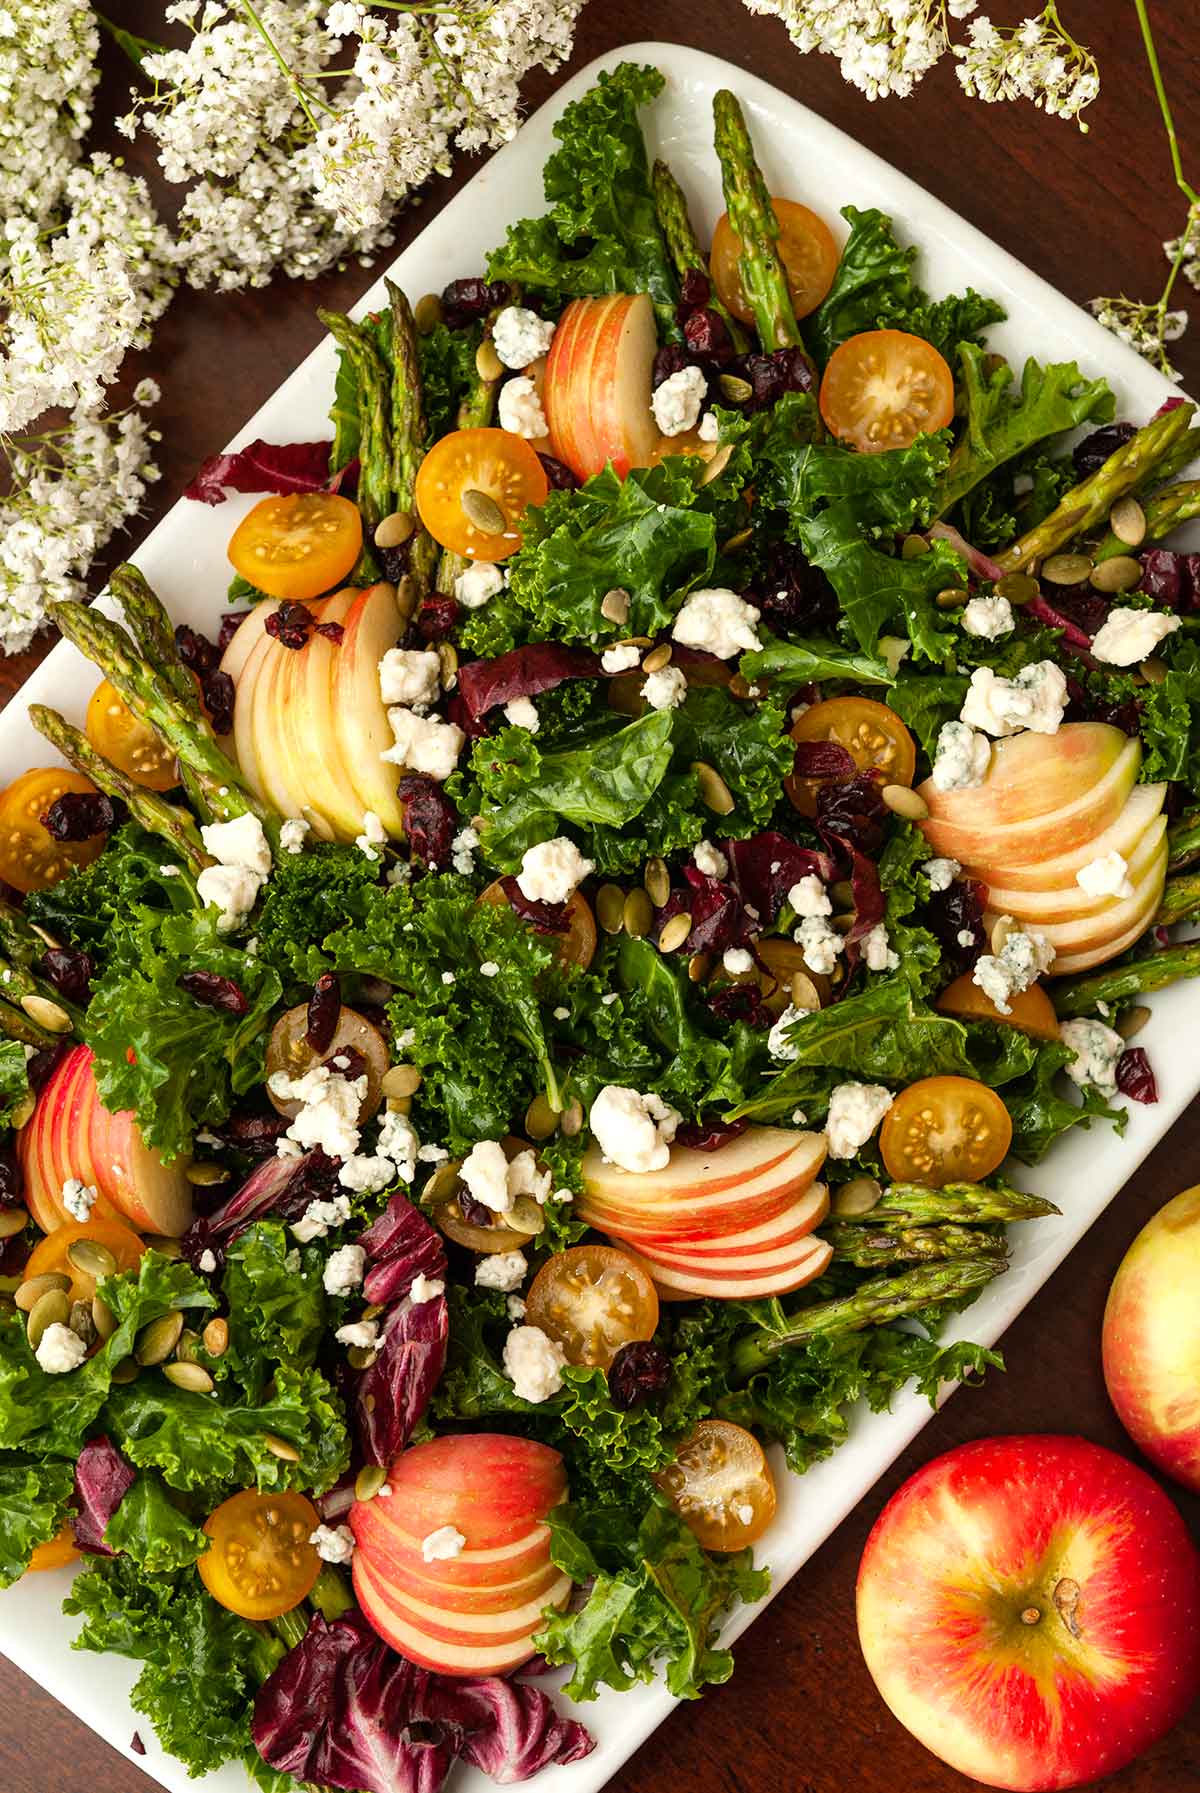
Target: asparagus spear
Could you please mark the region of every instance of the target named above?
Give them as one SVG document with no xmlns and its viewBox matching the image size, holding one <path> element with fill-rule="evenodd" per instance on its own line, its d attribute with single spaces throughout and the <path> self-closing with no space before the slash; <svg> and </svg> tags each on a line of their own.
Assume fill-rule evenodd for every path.
<svg viewBox="0 0 1200 1793">
<path fill-rule="evenodd" d="M 907 1227 L 950 1224 L 1003 1224 L 1042 1217 L 1060 1212 L 1053 1204 L 1039 1197 L 1005 1186 L 994 1188 L 972 1183 L 950 1183 L 937 1190 L 919 1184 L 893 1183 L 873 1208 L 858 1216 L 835 1215 L 839 1223 L 873 1228 L 890 1226 Z"/>
<path fill-rule="evenodd" d="M 62 1036 L 48 1031 L 36 1023 L 19 1008 L 0 999 L 0 1035 L 40 1050 L 51 1048 L 59 1043 Z"/>
<path fill-rule="evenodd" d="M 43 954 L 48 946 L 58 944 L 51 936 L 34 927 L 27 919 L 22 910 L 0 899 L 0 951 L 14 964 L 29 966 Z"/>
<path fill-rule="evenodd" d="M 1154 917 L 1152 925 L 1168 927 L 1181 922 L 1194 920 L 1200 917 L 1200 872 L 1168 879 L 1159 908 Z"/>
<path fill-rule="evenodd" d="M 738 269 L 763 351 L 803 345 L 777 243 L 779 225 L 738 100 L 730 90 L 719 90 L 714 97 L 714 145 L 721 164 L 724 197 L 731 224 L 743 247 Z"/>
<path fill-rule="evenodd" d="M 1188 811 L 1168 828 L 1169 851 L 1168 872 L 1174 873 L 1190 866 L 1200 857 L 1200 809 Z"/>
<path fill-rule="evenodd" d="M 200 833 L 192 816 L 184 808 L 169 803 L 158 794 L 144 789 L 96 751 L 85 735 L 64 719 L 60 713 L 45 706 L 35 704 L 28 707 L 33 726 L 57 747 L 64 757 L 102 790 L 126 803 L 132 816 L 142 827 L 166 840 L 183 859 L 195 877 L 213 861 L 203 850 Z M 0 943 L 3 943 L 3 921 L 0 917 Z"/>
<path fill-rule="evenodd" d="M 990 1229 L 953 1225 L 885 1229 L 836 1222 L 822 1228 L 822 1235 L 833 1247 L 837 1257 L 860 1268 L 881 1268 L 895 1264 L 969 1257 L 975 1254 L 991 1256 L 1005 1255 L 1006 1247 L 1003 1233 Z"/>
<path fill-rule="evenodd" d="M 390 446 L 390 374 L 372 333 L 343 314 L 318 308 L 318 317 L 350 360 L 358 377 L 360 437 L 359 458 L 358 503 L 369 531 L 373 531 L 380 521 L 395 509 Z"/>
<path fill-rule="evenodd" d="M 130 563 L 123 563 L 115 569 L 109 580 L 109 589 L 121 604 L 126 624 L 138 650 L 146 660 L 158 667 L 167 679 L 176 695 L 193 714 L 200 714 L 200 704 L 195 682 L 179 655 L 171 622 L 163 605 L 139 570 Z"/>
<path fill-rule="evenodd" d="M 1200 515 L 1200 480 L 1189 480 L 1166 486 L 1142 502 L 1146 523 L 1144 542 L 1148 544 L 1160 541 L 1176 528 Z M 1109 531 L 1092 556 L 1097 563 L 1110 558 L 1131 553 L 1131 547 Z M 1192 458 L 1188 444 L 1188 459 Z"/>
<path fill-rule="evenodd" d="M 1185 403 L 1152 419 L 1088 478 L 1067 493 L 1053 512 L 995 558 L 1004 572 L 1023 570 L 1106 521 L 1114 501 L 1142 482 L 1187 435 L 1196 406 Z"/>
<path fill-rule="evenodd" d="M 49 1003 L 62 1010 L 69 1018 L 74 1029 L 79 1030 L 83 1017 L 83 1010 L 35 975 L 27 966 L 0 956 L 0 985 L 5 999 L 25 1013 L 24 1000 L 31 997 L 36 1002 Z"/>
<path fill-rule="evenodd" d="M 408 569 L 422 596 L 431 588 L 439 552 L 438 546 L 420 521 L 415 502 L 415 484 L 418 469 L 427 445 L 428 429 L 423 407 L 423 393 L 415 321 L 405 293 L 389 280 L 384 282 L 390 301 L 392 340 L 391 429 L 391 476 L 396 509 L 410 513 L 416 526 L 409 542 Z"/>
<path fill-rule="evenodd" d="M 804 1344 L 815 1337 L 855 1331 L 878 1325 L 974 1294 L 1008 1268 L 1006 1257 L 980 1255 L 921 1266 L 894 1277 L 884 1276 L 865 1283 L 848 1296 L 818 1303 L 791 1316 L 787 1332 L 758 1332 L 734 1345 L 732 1354 L 733 1382 L 744 1381 L 766 1366 L 785 1349 Z"/>
<path fill-rule="evenodd" d="M 681 277 L 692 271 L 699 271 L 708 277 L 708 267 L 691 221 L 684 192 L 667 164 L 657 159 L 652 170 L 652 185 L 658 220 L 672 258 Z M 707 303 L 724 321 L 736 350 L 743 354 L 751 345 L 742 323 L 732 316 L 714 289 Z"/>
<path fill-rule="evenodd" d="M 1189 977 L 1200 976 L 1200 940 L 1156 952 L 1145 958 L 1059 981 L 1050 987 L 1056 1012 L 1063 1018 L 1094 1014 L 1100 1002 L 1116 1006 L 1140 994 L 1152 992 Z"/>
</svg>

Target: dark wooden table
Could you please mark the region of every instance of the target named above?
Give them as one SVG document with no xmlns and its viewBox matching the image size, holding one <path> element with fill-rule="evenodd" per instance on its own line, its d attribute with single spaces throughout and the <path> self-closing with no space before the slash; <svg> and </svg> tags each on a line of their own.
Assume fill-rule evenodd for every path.
<svg viewBox="0 0 1200 1793">
<path fill-rule="evenodd" d="M 734 1682 L 674 1717 L 616 1780 L 625 1793 L 685 1784 L 697 1793 L 894 1793 L 961 1793 L 975 1785 L 942 1766 L 894 1722 L 875 1694 L 856 1645 L 853 1591 L 861 1545 L 884 1501 L 921 1462 L 966 1439 L 1021 1430 L 1078 1432 L 1118 1450 L 1130 1449 L 1107 1404 L 1097 1351 L 1107 1285 L 1133 1235 L 1165 1200 L 1200 1175 L 1200 1117 L 1184 1119 L 1006 1336 L 1007 1374 L 956 1397 L 742 1640 Z M 1129 3 L 1076 0 L 1065 10 L 1099 55 L 1105 87 L 1086 136 L 1025 106 L 986 107 L 963 97 L 947 61 L 909 100 L 868 104 L 842 81 L 832 60 L 796 54 L 778 22 L 750 16 L 738 0 L 591 0 L 583 13 L 572 70 L 611 47 L 652 37 L 689 43 L 773 82 L 881 153 L 1079 302 L 1101 292 L 1155 296 L 1164 270 L 1160 242 L 1178 231 L 1182 218 Z M 317 340 L 316 304 L 349 305 L 372 277 L 355 267 L 342 275 L 229 297 L 181 292 L 156 332 L 153 353 L 136 372 L 153 371 L 161 382 L 162 478 L 147 525 L 178 496 L 199 458 L 223 444 Z M 87 1785 L 91 1793 L 143 1793 L 145 1778 L 0 1658 L 0 1788 L 5 1793 L 45 1793 L 65 1785 Z M 1200 25 L 1188 7 L 1154 6 L 1161 54 L 1194 179 L 1200 179 Z M 1200 1710 L 1135 1766 L 1105 1784 L 1116 1793 L 1180 1793 L 1200 1788 Z M 453 181 L 434 186 L 400 231 L 399 248 L 418 231 L 471 171 L 463 166 Z M 121 24 L 153 36 L 161 10 L 149 3 L 112 5 Z M 1200 387 L 1200 296 L 1194 336 L 1175 346 L 1177 365 Z M 127 82 L 117 57 L 111 56 L 97 116 L 110 117 Z M 0 663 L 0 699 L 10 696 L 40 655 Z M 1200 1539 L 1200 1500 L 1175 1495 Z M 542 79 L 530 94 L 536 103 L 553 85 Z"/>
</svg>

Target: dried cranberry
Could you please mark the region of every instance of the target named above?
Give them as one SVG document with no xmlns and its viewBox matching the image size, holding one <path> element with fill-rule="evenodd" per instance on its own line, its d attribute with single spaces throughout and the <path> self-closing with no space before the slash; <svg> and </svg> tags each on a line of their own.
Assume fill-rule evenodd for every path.
<svg viewBox="0 0 1200 1793">
<path fill-rule="evenodd" d="M 464 1220 L 473 1225 L 488 1227 L 494 1224 L 496 1220 L 495 1212 L 476 1198 L 464 1187 L 459 1187 L 456 1196 L 459 1208 Z"/>
<path fill-rule="evenodd" d="M 1076 472 L 1080 479 L 1086 478 L 1097 471 L 1115 452 L 1132 438 L 1136 431 L 1132 422 L 1119 421 L 1104 426 L 1092 432 L 1076 444 L 1072 452 L 1072 461 Z"/>
<path fill-rule="evenodd" d="M 652 368 L 652 390 L 660 385 L 668 378 L 691 364 L 691 357 L 680 344 L 667 344 L 659 348 L 655 356 Z"/>
<path fill-rule="evenodd" d="M 553 456 L 539 452 L 538 457 L 551 490 L 572 490 L 578 488 L 579 482 L 570 468 Z"/>
<path fill-rule="evenodd" d="M 693 358 L 723 367 L 733 360 L 735 351 L 726 323 L 715 311 L 706 308 L 694 311 L 688 316 L 683 326 L 686 345 Z"/>
<path fill-rule="evenodd" d="M 1142 576 L 1138 589 L 1166 608 L 1187 612 L 1200 608 L 1200 553 L 1185 554 L 1155 547 L 1141 555 Z"/>
<path fill-rule="evenodd" d="M 423 774 L 407 774 L 399 782 L 398 795 L 404 809 L 405 832 L 412 856 L 427 867 L 434 868 L 447 862 L 458 825 L 457 811 L 438 783 Z"/>
<path fill-rule="evenodd" d="M 243 1113 L 229 1116 L 215 1132 L 223 1143 L 250 1156 L 273 1155 L 278 1140 L 290 1124 L 290 1118 L 273 1112 Z"/>
<path fill-rule="evenodd" d="M 223 654 L 245 619 L 250 613 L 246 610 L 237 610 L 224 613 L 219 631 L 216 645 L 219 653 Z"/>
<path fill-rule="evenodd" d="M 214 732 L 219 736 L 226 736 L 232 732 L 235 700 L 235 685 L 230 673 L 215 668 L 203 674 L 201 683 L 202 699 Z"/>
<path fill-rule="evenodd" d="M 774 404 L 788 391 L 812 391 L 815 382 L 812 365 L 802 348 L 792 346 L 766 354 L 755 353 L 739 358 L 733 365 L 732 370 L 742 375 L 752 386 L 752 396 L 743 407 L 755 412 Z"/>
<path fill-rule="evenodd" d="M 417 635 L 427 643 L 444 640 L 451 635 L 458 621 L 459 607 L 457 600 L 450 596 L 437 596 L 425 600 L 417 611 L 414 624 Z"/>
<path fill-rule="evenodd" d="M 175 627 L 174 638 L 177 652 L 182 663 L 196 673 L 201 674 L 215 667 L 219 658 L 219 650 L 205 635 L 187 625 L 182 624 Z"/>
<path fill-rule="evenodd" d="M 100 792 L 87 793 L 63 792 L 40 818 L 42 824 L 54 839 L 60 842 L 80 842 L 108 833 L 122 821 L 126 813 L 125 804 Z"/>
<path fill-rule="evenodd" d="M 320 975 L 314 985 L 307 1007 L 306 1043 L 314 1053 L 323 1054 L 331 1043 L 341 1015 L 342 1000 L 339 980 L 333 972 Z"/>
<path fill-rule="evenodd" d="M 90 996 L 90 986 L 95 970 L 93 960 L 87 953 L 59 947 L 47 949 L 38 962 L 39 973 L 57 992 L 68 1000 L 80 1005 L 86 1004 Z"/>
<path fill-rule="evenodd" d="M 24 1188 L 24 1181 L 22 1171 L 11 1142 L 7 1141 L 0 1145 L 0 1209 L 11 1209 L 21 1204 Z"/>
<path fill-rule="evenodd" d="M 412 536 L 408 541 L 387 549 L 377 550 L 384 579 L 397 586 L 409 570 L 410 564 Z"/>
<path fill-rule="evenodd" d="M 882 774 L 867 772 L 844 782 L 830 782 L 818 787 L 816 829 L 830 852 L 853 845 L 870 857 L 877 856 L 883 845 L 889 813 L 881 798 Z"/>
<path fill-rule="evenodd" d="M 769 549 L 747 595 L 776 630 L 782 632 L 833 632 L 840 614 L 837 596 L 824 572 L 807 561 L 799 547 L 780 542 Z"/>
<path fill-rule="evenodd" d="M 761 991 L 756 983 L 747 982 L 719 986 L 708 995 L 708 1006 L 715 1017 L 728 1024 L 739 1022 L 758 1030 L 768 1029 L 773 1024 L 773 1016 L 766 1006 Z"/>
<path fill-rule="evenodd" d="M 699 268 L 691 268 L 683 275 L 681 283 L 681 308 L 691 309 L 707 305 L 711 296 L 711 283 L 707 272 Z"/>
<path fill-rule="evenodd" d="M 848 749 L 836 741 L 806 740 L 796 743 L 792 774 L 798 778 L 810 778 L 840 780 L 852 780 L 858 767 Z"/>
<path fill-rule="evenodd" d="M 509 875 L 502 878 L 501 884 L 509 905 L 520 918 L 528 923 L 539 933 L 559 935 L 564 934 L 569 930 L 571 922 L 570 906 L 566 903 L 557 904 L 533 900 L 525 896 L 516 877 Z"/>
<path fill-rule="evenodd" d="M 304 647 L 315 622 L 313 612 L 303 603 L 289 601 L 283 603 L 265 619 L 265 629 L 268 634 L 289 649 L 298 650 Z"/>
<path fill-rule="evenodd" d="M 132 1753 L 139 1756 L 146 1756 L 146 1747 L 138 1732 L 134 1731 L 131 1737 L 129 1746 Z"/>
<path fill-rule="evenodd" d="M 660 1394 L 668 1386 L 672 1371 L 671 1359 L 663 1349 L 649 1341 L 635 1341 L 622 1346 L 617 1352 L 608 1371 L 608 1387 L 613 1405 L 622 1410 L 627 1410 Z"/>
<path fill-rule="evenodd" d="M 177 981 L 180 988 L 200 1005 L 214 1008 L 237 1017 L 247 1015 L 249 1008 L 248 1000 L 240 988 L 232 979 L 205 971 L 196 971 L 183 974 Z"/>
<path fill-rule="evenodd" d="M 26 1076 L 31 1089 L 35 1094 L 39 1092 L 49 1079 L 66 1050 L 65 1044 L 58 1044 L 40 1049 L 26 1064 Z"/>
<path fill-rule="evenodd" d="M 938 939 L 942 950 L 942 962 L 948 981 L 972 969 L 987 945 L 983 916 L 987 898 L 987 886 L 972 880 L 955 880 L 943 891 L 932 895 L 923 918 Z"/>
<path fill-rule="evenodd" d="M 355 1081 L 367 1073 L 367 1061 L 363 1053 L 356 1047 L 346 1045 L 339 1048 L 337 1052 L 323 1062 L 325 1068 L 351 1082 Z"/>
<path fill-rule="evenodd" d="M 441 297 L 444 322 L 450 330 L 462 329 L 484 317 L 488 312 L 509 302 L 512 291 L 505 281 L 487 282 L 478 276 L 451 282 L 443 290 Z"/>
<path fill-rule="evenodd" d="M 1126 1049 L 1118 1061 L 1116 1069 L 1117 1088 L 1131 1099 L 1144 1104 L 1155 1104 L 1158 1099 L 1156 1081 L 1145 1050 L 1136 1047 Z"/>
<path fill-rule="evenodd" d="M 316 624 L 316 632 L 336 645 L 341 645 L 344 635 L 344 624 L 332 621 Z"/>
<path fill-rule="evenodd" d="M 719 1151 L 739 1137 L 747 1129 L 749 1122 L 746 1118 L 727 1122 L 718 1121 L 686 1123 L 678 1128 L 675 1135 L 675 1144 L 694 1150 L 710 1153 Z"/>
</svg>

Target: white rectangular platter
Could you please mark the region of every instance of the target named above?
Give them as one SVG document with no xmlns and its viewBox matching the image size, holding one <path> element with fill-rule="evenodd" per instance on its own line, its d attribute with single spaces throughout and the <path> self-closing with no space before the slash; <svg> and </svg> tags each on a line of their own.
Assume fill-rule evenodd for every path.
<svg viewBox="0 0 1200 1793">
<path fill-rule="evenodd" d="M 673 44 L 646 42 L 609 53 L 575 75 L 437 216 L 389 271 L 413 298 L 477 271 L 511 220 L 543 210 L 540 170 L 554 147 L 552 128 L 564 105 L 622 59 L 652 62 L 668 77 L 665 91 L 643 118 L 653 154 L 665 155 L 687 190 L 704 241 L 722 208 L 717 165 L 711 149 L 711 98 L 721 85 L 733 88 L 743 102 L 771 189 L 810 203 L 831 219 L 842 205 L 877 206 L 894 216 L 901 239 L 920 244 L 918 274 L 935 296 L 970 285 L 1001 300 L 1010 315 L 991 340 L 1019 366 L 1031 352 L 1044 362 L 1078 359 L 1085 377 L 1105 373 L 1118 394 L 1118 414 L 1144 421 L 1173 390 L 1164 379 L 1068 300 L 899 172 L 781 92 L 714 57 Z M 1059 1204 L 1062 1216 L 1018 1229 L 1011 1270 L 951 1327 L 951 1335 L 994 1344 L 1200 1090 L 1200 1061 L 1166 1045 L 1200 1026 L 1200 992 L 1185 985 L 1157 994 L 1145 1039 L 1152 1053 L 1161 1098 L 1153 1108 L 1133 1105 L 1123 1139 L 1102 1128 L 1071 1134 L 1025 1184 Z M 127 1702 L 137 1667 L 118 1658 L 71 1653 L 74 1624 L 58 1611 L 71 1572 L 35 1576 L 0 1594 L 0 1651 L 162 1786 L 179 1793 L 202 1786 L 210 1793 L 247 1793 L 247 1776 L 235 1765 L 197 1782 L 161 1750 Z M 780 1472 L 779 1515 L 760 1550 L 778 1590 L 802 1566 L 929 1420 L 929 1403 L 909 1393 L 884 1415 L 858 1414 L 846 1445 L 802 1479 Z M 224 552 L 233 526 L 256 499 L 232 497 L 219 511 L 180 501 L 132 555 L 177 619 L 210 629 L 222 608 L 230 571 Z M 672 1710 L 673 1699 L 658 1685 L 606 1696 L 580 1711 L 598 1740 L 590 1758 L 546 1775 L 552 1793 L 595 1793 Z M 59 645 L 0 717 L 0 785 L 52 751 L 28 724 L 25 701 L 51 702 L 79 721 L 98 675 L 72 647 Z M 239 433 L 231 447 L 260 437 L 279 442 L 325 436 L 336 358 L 326 338 Z M 476 1772 L 458 1770 L 451 1785 L 461 1793 L 478 1793 L 487 1783 Z M 363 295 L 358 312 L 386 302 L 381 279 Z M 726 1637 L 735 1637 L 762 1608 L 734 1613 Z M 135 1728 L 146 1741 L 144 1758 L 129 1750 Z"/>
</svg>

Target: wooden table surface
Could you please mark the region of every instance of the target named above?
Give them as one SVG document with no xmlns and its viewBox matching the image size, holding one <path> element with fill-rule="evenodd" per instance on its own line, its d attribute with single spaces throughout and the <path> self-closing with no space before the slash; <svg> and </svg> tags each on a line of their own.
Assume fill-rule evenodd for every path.
<svg viewBox="0 0 1200 1793">
<path fill-rule="evenodd" d="M 966 1439 L 1022 1430 L 1079 1432 L 1116 1450 L 1130 1449 L 1108 1406 L 1099 1367 L 1099 1327 L 1108 1284 L 1133 1234 L 1167 1198 L 1200 1176 L 1200 1116 L 1183 1120 L 1004 1338 L 1007 1374 L 957 1395 L 740 1643 L 734 1681 L 673 1717 L 613 1783 L 625 1793 L 686 1784 L 695 1793 L 893 1793 L 961 1793 L 975 1785 L 941 1765 L 895 1723 L 876 1695 L 856 1646 L 853 1593 L 857 1563 L 868 1529 L 888 1496 L 921 1462 Z M 1099 56 L 1105 91 L 1089 112 L 1090 136 L 1023 106 L 987 107 L 963 97 L 947 61 L 908 100 L 870 104 L 842 81 L 831 59 L 797 55 L 777 21 L 752 17 L 737 0 L 590 0 L 582 15 L 572 70 L 613 46 L 657 36 L 711 51 L 783 88 L 883 155 L 1079 302 L 1099 293 L 1156 294 L 1163 271 L 1161 241 L 1179 230 L 1182 218 L 1128 0 L 1069 0 L 1065 13 Z M 349 305 L 372 277 L 356 266 L 341 275 L 231 296 L 180 292 L 134 375 L 152 370 L 163 386 L 161 479 L 147 526 L 178 496 L 199 458 L 221 446 L 317 340 L 316 304 Z M 146 1778 L 0 1658 L 0 1788 L 5 1793 L 42 1793 L 85 1784 L 91 1793 L 144 1793 Z M 1200 177 L 1200 23 L 1190 8 L 1154 5 L 1162 62 L 1195 179 Z M 1115 1793 L 1180 1793 L 1200 1787 L 1200 1709 L 1136 1765 L 1105 1783 Z M 399 231 L 398 248 L 412 238 L 471 170 L 463 165 L 453 181 L 435 185 Z M 114 1 L 111 11 L 132 30 L 155 36 L 159 7 Z M 116 55 L 109 55 L 97 116 L 111 117 L 127 82 Z M 1185 379 L 1200 387 L 1200 302 L 1194 336 L 1175 346 Z M 0 663 L 0 699 L 10 696 L 40 655 Z M 1175 1495 L 1200 1540 L 1200 1500 Z M 542 78 L 530 92 L 536 103 L 553 84 Z M 1002 20 L 1020 13 L 1011 7 L 993 9 Z"/>
</svg>

